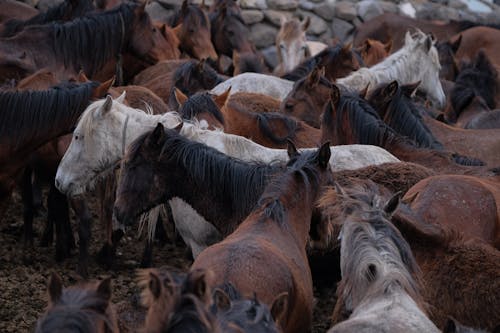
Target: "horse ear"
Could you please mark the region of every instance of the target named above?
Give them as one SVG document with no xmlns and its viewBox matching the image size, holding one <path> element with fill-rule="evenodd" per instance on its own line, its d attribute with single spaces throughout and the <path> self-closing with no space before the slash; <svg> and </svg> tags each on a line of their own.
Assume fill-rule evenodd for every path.
<svg viewBox="0 0 500 333">
<path fill-rule="evenodd" d="M 220 109 L 225 105 L 230 95 L 231 87 L 231 85 L 225 92 L 219 95 L 217 95 L 214 97 L 214 101 L 215 103 L 219 108 Z"/>
<path fill-rule="evenodd" d="M 113 84 L 114 84 L 115 80 L 115 76 L 114 75 L 111 79 L 100 84 L 94 91 L 92 97 L 97 99 L 106 96 L 106 95 Z"/>
<path fill-rule="evenodd" d="M 101 108 L 101 114 L 103 115 L 110 111 L 112 107 L 113 101 L 111 95 L 107 95 L 104 103 Z"/>
<path fill-rule="evenodd" d="M 407 31 L 405 35 L 405 45 L 408 45 L 413 42 L 413 39 L 411 35 L 410 31 Z"/>
<path fill-rule="evenodd" d="M 115 101 L 123 104 L 124 102 L 125 104 L 126 94 L 126 90 L 124 90 L 121 95 L 117 98 L 116 97 Z"/>
<path fill-rule="evenodd" d="M 391 37 L 388 42 L 385 44 L 383 44 L 384 46 L 385 51 L 389 54 L 390 54 L 392 49 L 393 44 L 393 40 Z"/>
<path fill-rule="evenodd" d="M 335 85 L 332 85 L 332 88 L 330 92 L 330 104 L 331 102 L 333 107 L 337 107 L 340 100 L 340 92 L 339 88 Z"/>
<path fill-rule="evenodd" d="M 202 58 L 204 59 L 201 59 L 197 65 L 197 68 L 198 72 L 203 73 L 205 69 L 206 59 L 207 58 Z"/>
<path fill-rule="evenodd" d="M 209 300 L 210 294 L 209 287 L 207 283 L 207 275 L 210 275 L 211 271 L 204 270 L 200 269 L 195 270 L 190 272 L 188 279 L 188 287 L 189 291 L 195 295 L 201 300 L 206 302 Z"/>
<path fill-rule="evenodd" d="M 303 31 L 307 31 L 308 27 L 309 27 L 311 22 L 311 18 L 308 16 L 307 15 L 303 21 L 302 20 L 301 27 Z"/>
<path fill-rule="evenodd" d="M 392 215 L 399 205 L 400 199 L 402 193 L 403 192 L 399 191 L 393 195 L 384 206 L 384 210 L 386 214 Z"/>
<path fill-rule="evenodd" d="M 462 34 L 459 35 L 459 36 L 454 42 L 450 43 L 450 46 L 454 54 L 456 54 L 456 53 L 459 48 L 462 41 Z"/>
<path fill-rule="evenodd" d="M 408 84 L 401 87 L 403 92 L 406 96 L 411 97 L 414 93 L 418 87 L 420 85 L 421 81 L 416 81 L 418 82 Z"/>
<path fill-rule="evenodd" d="M 350 53 L 352 49 L 352 42 L 350 42 L 348 43 L 342 47 L 342 52 L 345 53 Z"/>
<path fill-rule="evenodd" d="M 165 132 L 164 127 L 162 123 L 158 123 L 154 130 L 148 135 L 147 140 L 147 144 L 150 146 L 160 146 L 165 136 Z"/>
<path fill-rule="evenodd" d="M 300 154 L 297 149 L 295 145 L 292 140 L 288 139 L 287 140 L 287 153 L 290 159 L 294 158 L 300 155 Z"/>
<path fill-rule="evenodd" d="M 363 44 L 364 48 L 364 50 L 368 51 L 371 47 L 372 46 L 371 43 L 370 39 L 366 39 Z"/>
<path fill-rule="evenodd" d="M 240 55 L 238 51 L 235 49 L 234 48 L 232 56 L 233 62 L 233 66 L 237 66 L 238 63 L 240 59 Z"/>
<path fill-rule="evenodd" d="M 188 98 L 181 90 L 176 87 L 174 87 L 174 95 L 176 100 L 180 107 L 181 106 L 188 100 Z"/>
<path fill-rule="evenodd" d="M 450 317 L 448 317 L 447 321 L 443 329 L 443 333 L 453 333 L 457 332 L 457 324 L 454 318 Z"/>
<path fill-rule="evenodd" d="M 181 38 L 180 37 L 182 30 L 182 23 L 179 24 L 175 27 L 172 29 L 174 33 L 177 37 L 177 38 Z"/>
<path fill-rule="evenodd" d="M 284 292 L 280 294 L 273 300 L 271 307 L 271 314 L 273 319 L 276 323 L 280 323 L 284 318 L 288 310 L 288 303 L 289 299 L 288 294 L 287 292 Z"/>
<path fill-rule="evenodd" d="M 370 84 L 369 82 L 365 87 L 364 89 L 359 92 L 359 96 L 364 99 L 366 99 L 366 98 Z"/>
<path fill-rule="evenodd" d="M 60 277 L 57 273 L 54 272 L 49 279 L 48 286 L 49 299 L 50 303 L 54 304 L 58 302 L 60 300 L 62 293 L 63 286 L 62 281 Z"/>
<path fill-rule="evenodd" d="M 111 278 L 109 277 L 100 282 L 97 287 L 97 294 L 103 298 L 104 299 L 108 301 L 111 299 L 112 290 L 111 285 Z"/>
<path fill-rule="evenodd" d="M 181 6 L 181 11 L 184 15 L 187 14 L 188 8 L 188 0 L 184 0 Z"/>
<path fill-rule="evenodd" d="M 397 92 L 399 85 L 398 81 L 397 80 L 393 80 L 385 89 L 385 95 L 390 98 L 392 98 Z"/>
<path fill-rule="evenodd" d="M 180 133 L 181 130 L 183 126 L 184 122 L 182 120 L 180 123 L 173 128 L 176 132 Z"/>
<path fill-rule="evenodd" d="M 173 295 L 174 293 L 174 287 L 175 283 L 172 277 L 168 272 L 164 278 L 163 285 L 170 295 Z"/>
<path fill-rule="evenodd" d="M 318 164 L 319 164 L 321 168 L 325 169 L 328 167 L 331 154 L 330 143 L 331 142 L 327 141 L 319 148 L 318 157 Z"/>
<path fill-rule="evenodd" d="M 83 70 L 80 70 L 77 76 L 76 81 L 82 83 L 88 82 L 90 81 Z"/>
<path fill-rule="evenodd" d="M 428 36 L 425 41 L 424 48 L 427 53 L 431 48 L 433 44 L 432 38 L 429 36 Z"/>
<path fill-rule="evenodd" d="M 306 83 L 309 88 L 311 88 L 315 86 L 319 83 L 321 77 L 321 73 L 319 68 L 316 66 L 307 77 L 306 79 Z"/>
<path fill-rule="evenodd" d="M 158 276 L 155 273 L 151 272 L 150 271 L 149 276 L 148 288 L 152 295 L 153 295 L 154 299 L 158 299 L 160 297 L 161 293 L 161 283 Z"/>
<path fill-rule="evenodd" d="M 226 311 L 230 309 L 231 305 L 231 302 L 229 297 L 222 289 L 218 288 L 216 288 L 213 292 L 213 300 L 214 304 L 218 310 Z"/>
</svg>

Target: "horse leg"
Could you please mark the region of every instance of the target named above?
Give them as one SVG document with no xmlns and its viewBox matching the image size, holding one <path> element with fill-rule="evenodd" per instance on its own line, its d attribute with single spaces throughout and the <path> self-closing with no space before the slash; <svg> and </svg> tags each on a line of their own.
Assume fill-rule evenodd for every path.
<svg viewBox="0 0 500 333">
<path fill-rule="evenodd" d="M 33 199 L 34 215 L 39 217 L 41 213 L 44 208 L 43 207 L 43 202 L 42 185 L 39 175 L 38 177 L 35 170 L 34 177 L 34 178 L 32 182 L 32 191 Z"/>
<path fill-rule="evenodd" d="M 31 179 L 32 175 L 32 168 L 29 166 L 25 168 L 22 176 L 21 189 L 21 194 L 23 205 L 24 234 L 24 240 L 25 246 L 33 246 L 33 227 L 34 207 L 32 185 Z"/>
<path fill-rule="evenodd" d="M 77 272 L 83 277 L 86 278 L 88 277 L 88 255 L 89 243 L 91 236 L 91 225 L 92 219 L 91 214 L 84 200 L 80 199 L 71 199 L 70 201 L 73 209 L 78 218 L 79 251 L 79 256 Z"/>
<path fill-rule="evenodd" d="M 116 182 L 113 174 L 110 174 L 99 186 L 99 195 L 101 204 L 100 209 L 100 217 L 101 221 L 106 227 L 107 240 L 97 255 L 97 262 L 108 269 L 112 266 L 118 244 L 124 234 L 122 230 L 113 231 L 113 214 L 112 210 L 115 198 Z"/>
<path fill-rule="evenodd" d="M 68 201 L 65 195 L 58 191 L 54 184 L 52 184 L 49 192 L 48 201 L 48 214 L 55 225 L 56 229 L 56 261 L 60 262 L 65 258 L 69 257 L 70 251 L 74 242 L 69 219 L 69 210 Z"/>
<path fill-rule="evenodd" d="M 153 246 L 153 239 L 149 239 L 149 236 L 147 240 L 146 239 L 146 244 L 144 249 L 142 258 L 140 266 L 142 268 L 147 268 L 152 267 Z"/>
</svg>

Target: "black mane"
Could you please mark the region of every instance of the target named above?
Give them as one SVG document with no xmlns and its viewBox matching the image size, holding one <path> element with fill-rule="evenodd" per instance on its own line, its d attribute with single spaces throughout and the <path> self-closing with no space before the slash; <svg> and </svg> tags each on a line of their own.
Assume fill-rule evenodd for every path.
<svg viewBox="0 0 500 333">
<path fill-rule="evenodd" d="M 70 83 L 62 85 L 43 91 L 10 91 L 0 92 L 0 142 L 14 145 L 18 147 L 24 142 L 35 138 L 39 138 L 43 133 L 51 132 L 63 134 L 76 124 L 79 117 L 88 105 L 93 91 L 99 84 L 95 82 L 89 82 L 80 84 Z"/>
<path fill-rule="evenodd" d="M 263 133 L 266 137 L 276 144 L 282 145 L 287 143 L 287 140 L 293 140 L 295 138 L 298 127 L 298 122 L 294 119 L 283 114 L 275 112 L 266 112 L 262 113 L 256 113 L 255 115 L 257 119 L 259 128 Z M 273 127 L 269 122 L 278 122 L 284 125 L 288 133 L 283 137 L 276 136 L 275 131 L 271 128 Z"/>
<path fill-rule="evenodd" d="M 220 123 L 224 125 L 224 117 L 222 113 L 216 104 L 211 96 L 208 92 L 200 92 L 193 95 L 180 107 L 179 112 L 183 119 L 191 120 L 201 113 L 207 112 L 216 118 Z"/>
<path fill-rule="evenodd" d="M 66 0 L 58 5 L 51 7 L 45 12 L 37 15 L 27 20 L 22 20 L 12 19 L 5 22 L 3 31 L 0 36 L 1 37 L 9 37 L 14 35 L 25 27 L 33 25 L 43 25 L 52 22 L 56 22 L 69 21 L 77 17 L 84 15 L 88 12 L 94 10 L 94 6 L 92 0 Z"/>
<path fill-rule="evenodd" d="M 199 90 L 200 86 L 207 90 L 211 89 L 220 83 L 224 81 L 224 78 L 222 77 L 209 65 L 196 60 L 191 60 L 178 67 L 172 75 L 172 81 L 175 87 L 182 91 L 185 94 L 189 96 L 196 92 L 195 88 Z"/>
<path fill-rule="evenodd" d="M 338 45 L 329 47 L 322 51 L 316 55 L 307 59 L 300 64 L 290 72 L 285 74 L 280 78 L 286 79 L 292 81 L 296 81 L 301 79 L 307 76 L 316 66 L 320 65 L 325 64 L 336 59 L 336 58 L 340 53 L 343 45 L 339 44 Z"/>
</svg>

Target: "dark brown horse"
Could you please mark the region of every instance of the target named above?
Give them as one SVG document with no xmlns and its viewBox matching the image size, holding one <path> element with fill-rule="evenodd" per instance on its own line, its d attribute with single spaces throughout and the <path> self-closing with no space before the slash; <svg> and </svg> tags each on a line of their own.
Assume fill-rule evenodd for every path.
<svg viewBox="0 0 500 333">
<path fill-rule="evenodd" d="M 199 60 L 208 59 L 217 60 L 218 56 L 211 41 L 211 24 L 205 12 L 198 6 L 193 4 L 189 4 L 187 0 L 184 0 L 180 9 L 173 18 L 171 25 L 175 27 L 174 30 L 180 42 L 179 48 L 190 56 Z"/>
<path fill-rule="evenodd" d="M 85 14 L 94 10 L 93 2 L 89 0 L 65 0 L 59 4 L 49 8 L 46 12 L 41 13 L 26 20 L 12 19 L 8 20 L 0 26 L 0 37 L 10 37 L 21 31 L 24 27 L 34 25 L 41 25 L 53 22 L 61 22 L 70 21 L 75 18 L 85 15 Z"/>
<path fill-rule="evenodd" d="M 442 41 L 437 43 L 436 46 L 439 56 L 439 61 L 441 66 L 440 73 L 440 78 L 450 81 L 455 81 L 457 75 L 459 71 L 458 62 L 455 55 L 460 45 L 461 38 L 459 38 L 453 42 L 447 41 Z"/>
<path fill-rule="evenodd" d="M 440 175 L 427 178 L 419 182 L 408 191 L 403 199 L 418 216 L 428 223 L 443 225 L 449 225 L 463 233 L 464 239 L 479 238 L 500 250 L 500 197 L 499 182 L 493 178 L 484 179 L 477 177 L 453 175 Z"/>
<path fill-rule="evenodd" d="M 43 316 L 38 320 L 35 333 L 56 332 L 64 332 L 75 331 L 84 333 L 118 333 L 119 329 L 118 324 L 111 300 L 111 282 L 110 277 L 104 280 L 96 283 L 90 283 L 64 288 L 60 277 L 54 272 L 48 282 L 48 292 L 49 300 L 47 309 Z"/>
<path fill-rule="evenodd" d="M 182 118 L 188 120 L 197 120 L 203 128 L 207 128 L 212 130 L 219 129 L 223 130 L 225 122 L 224 117 L 220 109 L 221 105 L 217 105 L 219 98 L 214 99 L 212 95 L 207 92 L 200 92 L 188 97 L 175 88 L 175 97 L 180 106 L 178 111 Z"/>
<path fill-rule="evenodd" d="M 232 60 L 233 58 L 233 65 L 234 69 L 232 74 L 235 76 L 242 73 L 248 72 L 261 73 L 265 74 L 269 72 L 269 71 L 265 64 L 263 56 L 261 54 L 253 52 L 243 52 L 233 51 Z"/>
<path fill-rule="evenodd" d="M 205 249 L 195 260 L 191 269 L 208 268 L 214 270 L 214 277 L 208 281 L 211 286 L 226 282 L 230 282 L 245 295 L 256 293 L 259 298 L 272 307 L 285 296 L 283 316 L 277 320 L 285 332 L 306 332 L 311 329 L 312 313 L 312 282 L 305 249 L 307 243 L 312 212 L 322 187 L 330 181 L 331 174 L 328 168 L 330 155 L 329 143 L 326 143 L 318 150 L 309 155 L 300 156 L 294 149 L 287 171 L 275 178 L 266 188 L 253 211 L 234 232 L 221 242 Z"/>
<path fill-rule="evenodd" d="M 0 24 L 8 20 L 14 19 L 23 20 L 27 20 L 39 14 L 39 11 L 33 7 L 23 2 L 12 0 L 4 0 L 0 2 Z"/>
<path fill-rule="evenodd" d="M 42 68 L 47 68 L 57 74 L 58 78 L 64 79 L 69 75 L 78 73 L 82 69 L 93 79 L 104 81 L 115 73 L 117 62 L 119 67 L 122 60 L 124 80 L 129 79 L 147 65 L 153 64 L 160 60 L 168 59 L 170 50 L 164 37 L 152 24 L 148 15 L 144 10 L 144 5 L 128 3 L 106 12 L 87 16 L 65 23 L 52 23 L 42 26 L 26 27 L 22 32 L 11 38 L 0 39 L 0 79 L 13 78 L 21 78 Z M 77 43 L 78 47 L 67 47 L 73 44 Z"/>
</svg>

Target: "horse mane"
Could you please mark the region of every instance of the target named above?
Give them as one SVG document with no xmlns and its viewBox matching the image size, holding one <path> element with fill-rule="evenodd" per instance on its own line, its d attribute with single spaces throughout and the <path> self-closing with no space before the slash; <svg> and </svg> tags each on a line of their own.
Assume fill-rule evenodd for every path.
<svg viewBox="0 0 500 333">
<path fill-rule="evenodd" d="M 424 310 L 424 302 L 420 292 L 421 288 L 420 271 L 409 245 L 395 226 L 389 221 L 389 217 L 380 204 L 381 202 L 377 192 L 372 191 L 373 185 L 369 182 L 360 186 L 344 189 L 345 193 L 340 195 L 346 207 L 351 207 L 351 211 L 345 219 L 342 226 L 341 268 L 343 277 L 341 294 L 348 295 L 352 298 L 353 294 L 360 293 L 359 298 L 352 300 L 354 309 L 363 299 L 382 294 L 390 294 L 396 289 L 402 289 Z"/>
<path fill-rule="evenodd" d="M 8 91 L 0 92 L 0 107 L 2 111 L 0 114 L 0 141 L 8 143 L 13 143 L 17 147 L 25 140 L 38 137 L 42 134 L 50 130 L 61 130 L 61 128 L 54 128 L 55 125 L 61 126 L 63 121 L 67 124 L 74 124 L 89 103 L 93 91 L 99 84 L 95 82 L 77 83 L 65 83 L 44 91 Z"/>
<path fill-rule="evenodd" d="M 328 47 L 316 55 L 305 60 L 290 72 L 285 74 L 280 78 L 292 81 L 296 81 L 306 77 L 315 67 L 321 64 L 325 64 L 330 62 L 334 60 L 340 53 L 342 49 L 343 45 L 339 43 L 338 45 Z"/>
<path fill-rule="evenodd" d="M 266 137 L 276 144 L 286 144 L 288 139 L 293 139 L 299 126 L 299 124 L 297 120 L 280 113 L 274 112 L 265 112 L 261 113 L 256 113 L 255 115 L 257 119 L 258 125 L 260 129 Z M 286 128 L 287 132 L 286 137 L 280 137 L 276 136 L 275 131 L 271 127 L 269 123 L 276 120 L 282 121 Z"/>
<path fill-rule="evenodd" d="M 10 37 L 21 31 L 24 27 L 34 25 L 42 25 L 56 21 L 66 21 L 83 15 L 93 10 L 94 6 L 92 0 L 80 0 L 76 1 L 70 0 L 66 0 L 58 5 L 50 7 L 46 12 L 37 15 L 27 20 L 12 19 L 5 22 L 3 31 L 0 36 L 1 37 Z"/>
<path fill-rule="evenodd" d="M 310 189 L 318 189 L 320 186 L 320 178 L 317 170 L 313 166 L 318 155 L 318 150 L 303 152 L 299 155 L 291 158 L 287 165 L 288 167 L 284 173 L 275 175 L 270 181 L 260 198 L 257 204 L 258 207 L 263 207 L 263 214 L 262 221 L 271 219 L 280 225 L 284 225 L 286 210 L 282 201 L 284 193 L 302 193 L 301 200 L 310 200 L 309 195 Z M 296 185 L 300 182 L 304 183 L 307 189 L 300 188 Z"/>
<path fill-rule="evenodd" d="M 194 20 L 194 24 L 199 22 L 201 26 L 206 27 L 208 26 L 209 22 L 205 14 L 202 9 L 198 6 L 194 4 L 190 4 L 188 3 L 185 8 L 187 13 L 188 14 L 184 15 L 182 8 L 177 10 L 171 18 L 169 25 L 173 27 L 177 26 L 179 24 L 183 23 L 186 18 Z"/>
<path fill-rule="evenodd" d="M 451 103 L 457 117 L 471 102 L 474 96 L 478 96 L 482 97 L 490 109 L 494 109 L 496 107 L 495 96 L 498 86 L 498 75 L 497 71 L 488 58 L 483 49 L 481 49 L 472 62 L 463 64 L 461 69 L 455 81 L 455 84 L 451 93 Z"/>
<path fill-rule="evenodd" d="M 173 72 L 172 77 L 173 86 L 179 89 L 185 94 L 193 94 L 189 89 L 189 82 L 192 78 L 192 73 L 196 71 L 198 66 L 200 65 L 200 61 L 195 60 L 191 60 L 184 63 L 180 66 Z M 212 67 L 205 63 L 203 66 L 204 75 L 205 79 L 208 75 L 211 80 L 212 78 L 216 85 L 217 84 L 223 82 L 224 80 Z"/>
<path fill-rule="evenodd" d="M 161 150 L 161 157 L 159 162 L 163 164 L 171 162 L 181 164 L 188 174 L 197 179 L 203 179 L 205 187 L 216 197 L 231 197 L 234 205 L 232 211 L 251 211 L 250 203 L 257 202 L 261 192 L 255 189 L 264 187 L 270 174 L 283 169 L 284 165 L 278 163 L 270 164 L 259 162 L 248 163 L 228 156 L 204 144 L 192 141 L 182 136 L 172 129 L 165 129 L 166 138 Z M 129 153 L 132 160 L 139 150 L 144 143 L 148 133 L 146 133 L 129 146 Z M 168 154 L 162 153 L 168 150 Z"/>
<path fill-rule="evenodd" d="M 427 126 L 425 125 L 419 112 L 412 101 L 405 95 L 401 86 L 399 86 L 396 92 L 389 102 L 385 111 L 377 110 L 379 112 L 386 112 L 382 120 L 398 133 L 412 139 L 419 147 L 440 150 L 444 149 L 443 145 L 437 140 Z M 383 84 L 373 90 L 370 99 L 371 100 L 382 94 L 388 84 Z"/>
<path fill-rule="evenodd" d="M 47 312 L 38 322 L 35 332 L 39 333 L 46 332 L 54 332 L 78 328 L 78 332 L 95 332 L 95 326 L 97 321 L 102 320 L 108 328 L 112 331 L 116 329 L 112 320 L 105 315 L 107 309 L 109 305 L 109 301 L 98 295 L 96 291 L 71 287 L 64 290 L 58 302 L 51 308 Z"/>
<path fill-rule="evenodd" d="M 211 96 L 209 92 L 199 92 L 189 97 L 187 101 L 181 106 L 178 112 L 185 119 L 190 120 L 196 118 L 197 115 L 201 113 L 207 112 L 213 116 L 224 126 L 224 117 L 222 113 L 216 104 Z"/>
<path fill-rule="evenodd" d="M 54 22 L 39 26 L 32 26 L 28 27 L 23 30 L 28 35 L 38 31 L 43 31 L 48 37 L 51 42 L 57 60 L 66 66 L 72 68 L 76 71 L 83 69 L 85 73 L 91 77 L 97 73 L 108 60 L 119 55 L 126 46 L 126 42 L 130 35 L 130 30 L 133 26 L 134 14 L 134 10 L 138 5 L 134 3 L 127 3 L 108 11 L 78 18 L 66 23 L 60 23 Z"/>
</svg>

